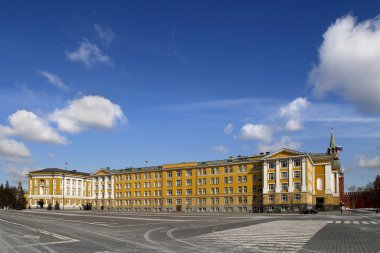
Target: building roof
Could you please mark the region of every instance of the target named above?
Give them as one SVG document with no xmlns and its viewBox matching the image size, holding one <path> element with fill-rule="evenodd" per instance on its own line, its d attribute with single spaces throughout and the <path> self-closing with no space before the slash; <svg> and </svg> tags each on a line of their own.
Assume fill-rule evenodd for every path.
<svg viewBox="0 0 380 253">
<path fill-rule="evenodd" d="M 68 170 L 57 168 L 47 168 L 39 170 L 29 172 L 32 173 L 57 173 L 72 174 L 83 175 L 87 176 L 91 174 L 89 173 L 83 172 L 79 172 L 75 170 Z"/>
</svg>

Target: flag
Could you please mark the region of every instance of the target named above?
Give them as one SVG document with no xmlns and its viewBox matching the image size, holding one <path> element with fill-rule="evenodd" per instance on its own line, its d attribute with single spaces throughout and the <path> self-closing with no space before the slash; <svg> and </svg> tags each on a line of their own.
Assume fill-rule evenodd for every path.
<svg viewBox="0 0 380 253">
<path fill-rule="evenodd" d="M 342 151 L 343 149 L 343 147 L 341 146 L 336 146 L 336 150 L 338 151 Z"/>
</svg>

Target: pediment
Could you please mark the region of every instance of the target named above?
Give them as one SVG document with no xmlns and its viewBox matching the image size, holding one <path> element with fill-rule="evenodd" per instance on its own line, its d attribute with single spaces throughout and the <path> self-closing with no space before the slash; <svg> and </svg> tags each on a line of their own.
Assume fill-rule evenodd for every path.
<svg viewBox="0 0 380 253">
<path fill-rule="evenodd" d="M 109 170 L 105 169 L 100 169 L 91 174 L 93 176 L 99 176 L 110 175 L 111 173 Z"/>
<path fill-rule="evenodd" d="M 305 153 L 298 151 L 283 148 L 266 156 L 262 158 L 263 160 L 272 159 L 280 158 L 291 157 L 296 156 L 305 155 Z"/>
</svg>

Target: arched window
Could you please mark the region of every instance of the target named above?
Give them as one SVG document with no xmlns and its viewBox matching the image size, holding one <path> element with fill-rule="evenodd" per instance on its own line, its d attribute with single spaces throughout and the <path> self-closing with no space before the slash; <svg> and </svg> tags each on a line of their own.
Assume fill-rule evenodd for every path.
<svg viewBox="0 0 380 253">
<path fill-rule="evenodd" d="M 318 191 L 323 190 L 323 180 L 321 178 L 317 178 L 317 190 L 320 190 Z"/>
</svg>

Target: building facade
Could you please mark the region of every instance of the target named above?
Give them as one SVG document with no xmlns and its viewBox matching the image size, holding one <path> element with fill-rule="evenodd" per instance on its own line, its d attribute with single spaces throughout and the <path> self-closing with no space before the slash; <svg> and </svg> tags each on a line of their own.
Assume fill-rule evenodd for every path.
<svg viewBox="0 0 380 253">
<path fill-rule="evenodd" d="M 339 209 L 342 194 L 343 170 L 341 166 L 338 154 L 340 147 L 335 146 L 334 136 L 332 131 L 330 143 L 326 153 L 313 154 L 287 149 L 282 149 L 272 153 L 261 153 L 257 155 L 232 157 L 224 160 L 182 163 L 140 168 L 128 168 L 119 170 L 101 169 L 93 173 L 89 174 L 56 169 L 47 169 L 29 173 L 29 203 L 34 206 L 39 198 L 48 201 L 58 201 L 68 207 L 78 207 L 86 203 L 91 203 L 93 209 L 107 209 L 131 211 L 168 212 L 178 211 L 189 212 L 294 212 L 303 209 L 314 208 L 320 210 L 328 210 Z M 61 185 L 66 182 L 66 186 Z"/>
<path fill-rule="evenodd" d="M 65 170 L 56 168 L 48 168 L 32 172 L 27 175 L 28 179 L 28 190 L 27 199 L 29 207 L 37 207 L 41 199 L 46 207 L 49 203 L 53 205 L 57 203 L 59 204 L 60 208 L 78 208 L 87 203 L 91 202 L 93 198 L 92 189 L 93 180 L 89 173 Z"/>
</svg>

